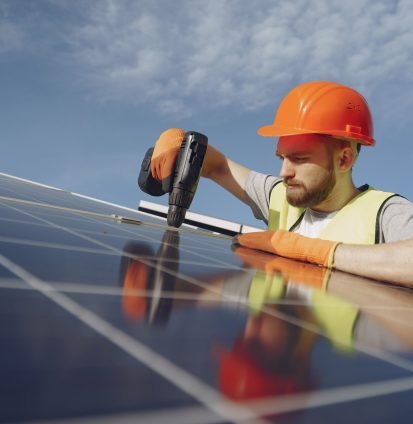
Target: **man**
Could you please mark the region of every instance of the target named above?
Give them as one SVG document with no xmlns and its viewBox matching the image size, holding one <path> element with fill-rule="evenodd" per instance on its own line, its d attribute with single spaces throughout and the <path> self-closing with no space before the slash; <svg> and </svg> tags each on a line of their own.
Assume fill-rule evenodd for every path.
<svg viewBox="0 0 413 424">
<path fill-rule="evenodd" d="M 352 171 L 361 145 L 374 146 L 372 119 L 367 101 L 355 90 L 333 82 L 317 81 L 302 84 L 293 89 L 281 102 L 273 124 L 260 128 L 259 134 L 266 137 L 279 137 L 276 154 L 282 161 L 280 179 L 267 175 L 258 174 L 241 165 L 233 162 L 209 144 L 205 159 L 202 175 L 215 181 L 251 207 L 256 217 L 268 222 L 268 231 L 237 236 L 236 242 L 243 246 L 266 251 L 290 258 L 330 267 L 368 277 L 408 284 L 413 283 L 413 213 L 413 205 L 402 197 L 372 189 L 367 186 L 358 188 L 353 184 Z M 171 129 L 164 132 L 157 141 L 152 158 L 152 172 L 155 178 L 161 180 L 170 176 L 184 133 L 181 129 Z"/>
</svg>

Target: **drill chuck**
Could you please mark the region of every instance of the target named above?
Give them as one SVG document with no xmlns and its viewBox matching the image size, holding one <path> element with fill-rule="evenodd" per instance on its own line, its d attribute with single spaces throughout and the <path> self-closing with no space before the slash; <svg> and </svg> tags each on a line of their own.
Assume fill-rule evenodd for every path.
<svg viewBox="0 0 413 424">
<path fill-rule="evenodd" d="M 185 208 L 174 205 L 170 205 L 168 211 L 167 218 L 167 222 L 169 226 L 172 226 L 178 228 L 181 226 L 184 221 L 187 209 Z"/>
</svg>

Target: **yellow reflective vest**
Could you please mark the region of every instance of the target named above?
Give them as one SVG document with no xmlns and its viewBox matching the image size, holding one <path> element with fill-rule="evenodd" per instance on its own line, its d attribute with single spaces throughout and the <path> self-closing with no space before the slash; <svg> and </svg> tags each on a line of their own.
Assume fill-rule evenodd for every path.
<svg viewBox="0 0 413 424">
<path fill-rule="evenodd" d="M 320 238 L 334 241 L 338 241 L 346 243 L 369 244 L 374 244 L 379 242 L 380 234 L 380 213 L 386 201 L 396 194 L 376 190 L 366 185 L 360 188 L 361 193 L 344 206 L 333 218 L 327 226 L 321 231 Z M 299 224 L 304 215 L 305 209 L 292 206 L 288 204 L 286 197 L 286 186 L 280 181 L 274 187 L 271 192 L 269 209 L 268 230 L 275 230 L 281 229 L 291 231 Z"/>
</svg>

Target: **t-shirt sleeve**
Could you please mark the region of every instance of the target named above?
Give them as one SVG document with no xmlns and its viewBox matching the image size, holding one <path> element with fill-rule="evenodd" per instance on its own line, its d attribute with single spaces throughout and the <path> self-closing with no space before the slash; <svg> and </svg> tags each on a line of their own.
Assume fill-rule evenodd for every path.
<svg viewBox="0 0 413 424">
<path fill-rule="evenodd" d="M 247 203 L 251 208 L 255 218 L 259 219 L 268 224 L 270 194 L 273 187 L 280 179 L 271 175 L 263 174 L 254 171 L 250 171 L 246 183 L 245 192 L 247 196 Z"/>
<path fill-rule="evenodd" d="M 410 239 L 413 239 L 413 203 L 400 196 L 394 196 L 387 201 L 384 206 L 381 213 L 381 238 L 380 242 L 392 242 Z"/>
</svg>

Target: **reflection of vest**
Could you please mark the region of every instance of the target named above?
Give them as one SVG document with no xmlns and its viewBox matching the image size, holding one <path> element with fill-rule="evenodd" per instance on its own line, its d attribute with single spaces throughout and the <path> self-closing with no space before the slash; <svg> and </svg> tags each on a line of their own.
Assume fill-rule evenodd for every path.
<svg viewBox="0 0 413 424">
<path fill-rule="evenodd" d="M 334 216 L 330 222 L 321 232 L 320 238 L 328 240 L 339 241 L 346 243 L 373 244 L 379 242 L 380 232 L 380 213 L 387 200 L 396 194 L 379 191 L 366 185 L 359 189 L 363 191 L 347 204 Z M 296 207 L 289 205 L 286 199 L 286 187 L 280 180 L 271 191 L 270 198 L 268 230 L 276 230 L 281 229 L 291 231 L 298 225 L 304 215 L 305 209 Z"/>
<path fill-rule="evenodd" d="M 311 301 L 308 306 L 311 310 L 317 324 L 322 331 L 337 349 L 342 350 L 352 350 L 353 344 L 353 335 L 354 329 L 359 313 L 359 307 L 339 297 L 326 292 L 320 289 L 311 288 L 307 288 L 307 293 L 311 293 Z M 264 307 L 276 303 L 281 299 L 286 299 L 286 285 L 281 274 L 277 273 L 273 275 L 261 271 L 257 271 L 252 280 L 248 294 L 248 304 L 251 314 L 257 315 L 261 313 Z M 303 284 L 302 288 L 306 288 Z"/>
</svg>

